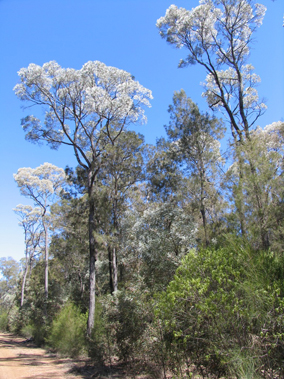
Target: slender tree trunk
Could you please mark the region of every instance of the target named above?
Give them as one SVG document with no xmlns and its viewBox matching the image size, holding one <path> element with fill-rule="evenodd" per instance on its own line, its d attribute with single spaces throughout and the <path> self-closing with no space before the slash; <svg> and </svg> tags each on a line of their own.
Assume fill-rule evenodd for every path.
<svg viewBox="0 0 284 379">
<path fill-rule="evenodd" d="M 207 223 L 205 209 L 203 202 L 202 200 L 201 204 L 201 208 L 200 210 L 202 217 L 203 226 L 204 232 L 205 244 L 206 248 L 209 244 L 208 236 L 207 231 Z"/>
<path fill-rule="evenodd" d="M 202 179 L 201 181 L 201 199 L 200 210 L 202 217 L 203 226 L 204 232 L 205 244 L 206 248 L 209 244 L 208 234 L 207 230 L 207 226 L 206 211 L 204 203 L 205 196 L 204 189 L 204 183 Z"/>
<path fill-rule="evenodd" d="M 118 227 L 117 206 L 118 208 L 117 201 L 117 181 L 115 181 L 115 192 L 114 196 L 113 213 L 114 236 L 114 245 L 112 255 L 113 275 L 113 283 L 114 291 L 118 291 L 118 275 L 117 260 L 116 247 L 118 231 Z"/>
<path fill-rule="evenodd" d="M 30 258 L 29 261 L 29 269 L 30 267 L 29 272 L 29 280 L 31 278 L 32 266 L 32 258 Z"/>
<path fill-rule="evenodd" d="M 94 234 L 95 230 L 95 206 L 93 196 L 93 185 L 91 184 L 88 191 L 89 195 L 89 246 L 90 262 L 89 271 L 90 269 L 89 276 L 89 289 L 90 293 L 89 298 L 89 312 L 87 326 L 87 333 L 90 338 L 92 331 L 94 327 L 95 315 L 96 278 L 96 263 L 97 257 L 96 242 Z"/>
<path fill-rule="evenodd" d="M 114 292 L 113 279 L 112 264 L 113 266 L 112 258 L 112 254 L 111 247 L 112 246 L 108 245 L 108 252 L 109 268 L 109 277 L 110 293 L 112 294 Z"/>
<path fill-rule="evenodd" d="M 113 256 L 112 254 L 113 262 L 113 283 L 114 291 L 117 291 L 118 289 L 118 278 L 117 261 L 116 253 L 116 249 L 114 246 L 113 251 Z"/>
<path fill-rule="evenodd" d="M 236 184 L 234 196 L 235 204 L 237 211 L 238 217 L 239 215 L 240 228 L 242 236 L 245 237 L 246 235 L 245 221 L 245 217 L 243 209 L 244 200 L 243 197 L 243 187 L 244 165 L 244 161 L 242 156 L 239 151 L 239 145 L 241 141 L 237 141 L 236 137 L 234 137 L 235 149 L 238 166 L 239 174 L 239 182 Z"/>
<path fill-rule="evenodd" d="M 28 260 L 29 259 L 26 259 L 26 263 L 25 270 L 23 277 L 21 292 L 21 307 L 23 306 L 24 302 L 24 296 L 26 280 L 28 272 L 29 267 Z"/>
<path fill-rule="evenodd" d="M 252 176 L 252 185 L 253 183 L 255 201 L 258 211 L 258 218 L 259 222 L 258 223 L 260 230 L 260 234 L 262 246 L 262 249 L 266 250 L 269 248 L 270 244 L 269 240 L 269 236 L 265 220 L 265 216 L 267 209 L 267 205 L 268 199 L 263 200 L 263 193 L 258 181 L 258 174 L 254 163 L 250 158 L 249 160 L 250 169 Z M 253 157 L 253 148 L 251 145 L 251 139 L 248 139 L 248 146 L 251 154 Z"/>
<path fill-rule="evenodd" d="M 201 167 L 199 172 L 200 182 L 200 211 L 202 216 L 202 220 L 204 232 L 205 245 L 206 247 L 209 246 L 209 242 L 207 226 L 206 210 L 204 202 L 205 198 L 205 190 L 204 185 L 206 178 L 204 165 L 201 157 L 200 161 L 201 163 Z"/>
<path fill-rule="evenodd" d="M 84 293 L 85 287 L 83 281 L 81 273 L 79 271 L 78 276 L 80 284 L 80 297 L 82 300 Z"/>
<path fill-rule="evenodd" d="M 240 179 L 237 185 L 236 184 L 235 199 L 235 204 L 237 211 L 238 216 L 239 218 L 241 235 L 244 237 L 245 237 L 246 233 L 245 222 L 245 218 L 243 210 L 243 189 L 242 176 L 241 178 L 242 173 L 240 169 Z"/>
<path fill-rule="evenodd" d="M 254 163 L 250 157 L 253 153 L 251 144 L 251 140 L 249 134 L 246 134 L 246 145 L 241 144 L 240 147 L 246 149 L 250 153 L 247 158 L 249 164 L 251 176 L 250 181 L 252 182 L 253 190 L 253 195 L 255 200 L 255 204 L 258 211 L 258 221 L 259 231 L 262 247 L 262 249 L 267 250 L 269 247 L 269 237 L 267 229 L 265 223 L 265 203 L 263 203 L 262 198 L 263 194 L 258 182 L 257 179 L 258 174 Z M 236 151 L 239 167 L 239 173 L 240 179 L 238 184 L 236 200 L 235 201 L 239 216 L 241 228 L 242 235 L 245 236 L 245 217 L 243 213 L 243 178 L 244 172 L 243 168 L 244 164 L 244 160 L 242 156 L 238 150 L 237 141 L 236 143 Z"/>
<path fill-rule="evenodd" d="M 48 279 L 49 259 L 48 239 L 48 229 L 44 219 L 43 220 L 43 224 L 45 236 L 45 294 L 46 300 L 48 297 Z"/>
</svg>

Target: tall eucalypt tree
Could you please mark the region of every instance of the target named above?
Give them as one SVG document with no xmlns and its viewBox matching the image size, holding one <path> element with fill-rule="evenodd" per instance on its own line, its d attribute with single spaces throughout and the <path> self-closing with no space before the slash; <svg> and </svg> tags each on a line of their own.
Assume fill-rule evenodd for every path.
<svg viewBox="0 0 284 379">
<path fill-rule="evenodd" d="M 94 195 L 95 182 L 99 171 L 104 162 L 107 144 L 114 145 L 125 128 L 128 124 L 146 120 L 143 107 L 150 106 L 149 100 L 152 96 L 151 91 L 141 85 L 127 72 L 106 65 L 98 61 L 89 61 L 79 70 L 63 68 L 53 61 L 40 66 L 33 64 L 19 71 L 21 82 L 15 86 L 15 92 L 18 97 L 29 104 L 41 106 L 46 111 L 44 122 L 31 115 L 22 120 L 22 125 L 27 139 L 33 142 L 45 141 L 53 148 L 57 148 L 62 144 L 69 145 L 73 150 L 79 165 L 86 171 L 88 179 L 87 183 L 89 203 L 89 243 L 90 265 L 90 291 L 89 314 L 87 331 L 90 336 L 94 323 L 95 301 L 95 263 L 97 258 L 98 248 L 94 233 L 96 229 Z"/>
<path fill-rule="evenodd" d="M 188 65 L 198 63 L 205 68 L 207 75 L 204 85 L 205 91 L 203 95 L 212 109 L 223 111 L 229 122 L 234 139 L 241 141 L 245 138 L 249 138 L 249 131 L 266 108 L 265 104 L 259 99 L 256 87 L 261 79 L 253 72 L 254 67 L 247 63 L 254 31 L 261 25 L 266 9 L 263 5 L 257 4 L 252 0 L 200 0 L 199 5 L 190 11 L 173 5 L 168 8 L 165 15 L 156 22 L 160 31 L 160 35 L 177 48 L 186 48 L 189 52 L 188 56 L 180 61 L 179 66 L 184 67 Z"/>
<path fill-rule="evenodd" d="M 48 277 L 49 255 L 49 216 L 49 206 L 56 200 L 56 196 L 58 196 L 66 179 L 64 170 L 56 166 L 49 163 L 44 163 L 44 164 L 34 169 L 28 167 L 20 168 L 14 176 L 14 178 L 20 189 L 21 194 L 30 199 L 34 202 L 35 206 L 41 210 L 41 221 L 44 232 L 45 269 L 45 297 L 48 298 Z"/>
</svg>

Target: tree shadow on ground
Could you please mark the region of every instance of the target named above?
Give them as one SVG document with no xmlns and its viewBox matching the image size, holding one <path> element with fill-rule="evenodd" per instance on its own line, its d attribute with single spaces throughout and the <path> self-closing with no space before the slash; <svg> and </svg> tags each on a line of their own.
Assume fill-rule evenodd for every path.
<svg viewBox="0 0 284 379">
<path fill-rule="evenodd" d="M 141 364 L 141 362 L 118 362 L 108 366 L 94 363 L 87 363 L 85 364 L 81 363 L 73 365 L 73 367 L 67 372 L 75 376 L 77 375 L 81 378 L 85 379 L 89 378 L 108 379 L 147 379 L 160 378 L 160 374 L 157 368 L 149 367 L 152 365 Z"/>
</svg>

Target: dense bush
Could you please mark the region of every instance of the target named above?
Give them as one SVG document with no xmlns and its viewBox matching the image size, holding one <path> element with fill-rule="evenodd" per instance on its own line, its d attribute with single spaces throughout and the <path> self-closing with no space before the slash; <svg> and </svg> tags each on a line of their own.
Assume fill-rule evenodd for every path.
<svg viewBox="0 0 284 379">
<path fill-rule="evenodd" d="M 73 357 L 80 355 L 86 349 L 86 345 L 85 332 L 87 320 L 87 314 L 81 314 L 80 310 L 76 306 L 71 303 L 67 303 L 61 310 L 55 319 L 53 320 L 49 336 L 47 340 L 50 345 L 58 351 L 63 354 L 69 355 Z"/>
<path fill-rule="evenodd" d="M 9 319 L 8 316 L 8 312 L 4 310 L 1 310 L 0 313 L 0 331 L 3 331 L 4 332 L 8 330 Z"/>
<path fill-rule="evenodd" d="M 283 292 L 283 277 L 281 269 L 283 258 L 279 259 L 270 253 L 257 253 L 239 244 L 230 244 L 229 248 L 207 249 L 196 251 L 192 250 L 183 260 L 181 265 L 177 270 L 174 280 L 169 284 L 166 292 L 160 295 L 156 307 L 156 314 L 163 324 L 163 338 L 167 351 L 172 353 L 172 358 L 176 356 L 176 365 L 194 365 L 197 372 L 207 378 L 232 377 L 242 378 L 273 377 L 277 375 L 283 376 L 284 336 L 284 326 L 283 313 L 284 309 Z"/>
<path fill-rule="evenodd" d="M 106 317 L 108 324 L 108 332 L 111 338 L 113 346 L 116 346 L 116 354 L 122 359 L 126 361 L 132 358 L 138 358 L 143 339 L 143 334 L 147 325 L 147 318 L 149 318 L 149 314 L 146 310 L 146 305 L 143 300 L 143 294 L 134 291 L 124 290 L 116 293 L 114 297 L 109 297 L 105 304 Z"/>
</svg>

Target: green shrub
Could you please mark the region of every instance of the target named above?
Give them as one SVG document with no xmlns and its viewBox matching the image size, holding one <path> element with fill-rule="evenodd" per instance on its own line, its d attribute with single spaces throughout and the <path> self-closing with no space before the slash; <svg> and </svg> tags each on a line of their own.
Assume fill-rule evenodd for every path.
<svg viewBox="0 0 284 379">
<path fill-rule="evenodd" d="M 28 324 L 29 325 L 25 325 L 21 330 L 20 333 L 22 336 L 26 338 L 30 338 L 35 336 L 35 329 L 34 325 Z"/>
<path fill-rule="evenodd" d="M 86 350 L 86 340 L 85 335 L 87 320 L 87 314 L 81 314 L 80 310 L 76 306 L 71 303 L 67 303 L 61 310 L 55 319 L 53 320 L 49 336 L 47 342 L 60 353 L 73 357 L 79 356 L 81 354 Z"/>
<path fill-rule="evenodd" d="M 23 336 L 28 338 L 33 337 L 35 343 L 39 346 L 44 345 L 47 336 L 50 329 L 50 323 L 48 319 L 44 314 L 43 310 L 35 307 L 31 307 L 27 304 L 20 308 L 14 306 L 9 315 L 9 330 L 15 334 L 19 334 Z"/>
<path fill-rule="evenodd" d="M 3 332 L 8 331 L 9 327 L 9 325 L 8 312 L 4 311 L 1 311 L 0 316 L 0 330 Z"/>
<path fill-rule="evenodd" d="M 171 356 L 176 358 L 177 364 L 194 364 L 200 375 L 217 378 L 222 376 L 243 378 L 245 371 L 248 378 L 257 378 L 257 375 L 283 375 L 284 331 L 283 313 L 284 309 L 283 292 L 283 280 L 276 274 L 279 263 L 272 253 L 254 252 L 240 243 L 236 246 L 232 245 L 223 248 L 192 251 L 184 258 L 181 265 L 177 270 L 174 279 L 169 285 L 166 292 L 159 296 L 156 307 L 156 315 L 163 325 L 163 342 L 166 346 L 168 353 L 172 352 Z M 236 360 L 236 351 L 242 351 L 241 355 Z"/>
</svg>

